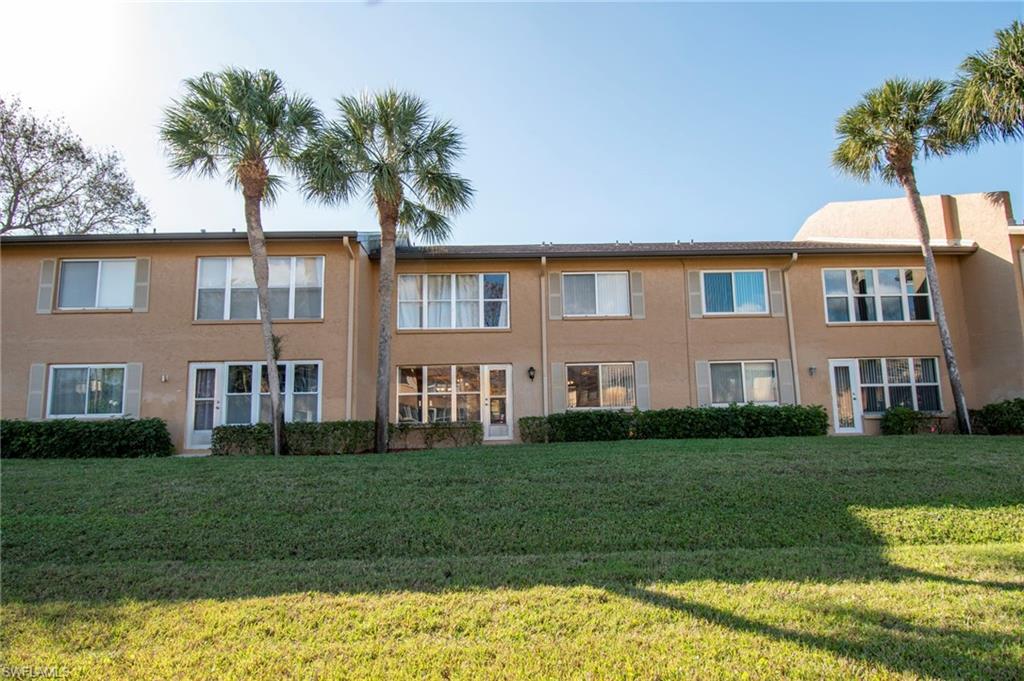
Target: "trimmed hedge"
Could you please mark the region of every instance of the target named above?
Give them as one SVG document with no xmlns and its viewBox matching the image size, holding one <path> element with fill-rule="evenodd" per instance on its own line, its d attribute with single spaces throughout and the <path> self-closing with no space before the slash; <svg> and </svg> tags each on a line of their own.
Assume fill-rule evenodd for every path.
<svg viewBox="0 0 1024 681">
<path fill-rule="evenodd" d="M 634 439 L 669 439 L 734 437 L 741 438 L 784 436 L 818 436 L 828 434 L 828 415 L 822 406 L 779 406 L 733 405 L 725 408 L 710 407 L 654 410 L 646 411 L 583 411 L 554 414 L 547 417 L 524 417 L 519 419 L 520 437 L 523 442 L 566 442 Z"/>
<path fill-rule="evenodd" d="M 126 458 L 172 455 L 174 449 L 166 423 L 159 418 L 105 420 L 56 419 L 44 421 L 0 420 L 0 456 L 7 459 L 76 458 Z"/>
<path fill-rule="evenodd" d="M 1024 435 L 1024 398 L 1017 398 L 987 405 L 971 414 L 973 430 L 979 434 L 1000 435 Z"/>
<path fill-rule="evenodd" d="M 295 422 L 286 424 L 285 431 L 289 454 L 320 455 L 358 453 L 372 451 L 374 444 L 374 421 L 327 421 L 323 422 Z M 273 434 L 271 424 L 261 423 L 253 425 L 237 425 L 219 426 L 213 429 L 211 448 L 212 455 L 273 455 Z"/>
<path fill-rule="evenodd" d="M 315 423 L 286 423 L 286 436 L 288 455 L 302 455 L 354 454 L 373 451 L 375 426 L 374 421 L 327 421 Z M 428 449 L 437 446 L 464 446 L 482 443 L 483 429 L 481 423 L 437 423 L 433 424 L 397 424 L 390 427 L 391 449 Z M 272 429 L 270 424 L 261 423 L 254 425 L 219 426 L 213 430 L 211 453 L 215 455 L 269 455 L 273 453 Z"/>
<path fill-rule="evenodd" d="M 931 419 L 932 415 L 919 412 L 904 406 L 895 406 L 888 409 L 884 412 L 880 420 L 880 430 L 883 435 L 908 435 L 920 432 L 925 422 Z"/>
</svg>

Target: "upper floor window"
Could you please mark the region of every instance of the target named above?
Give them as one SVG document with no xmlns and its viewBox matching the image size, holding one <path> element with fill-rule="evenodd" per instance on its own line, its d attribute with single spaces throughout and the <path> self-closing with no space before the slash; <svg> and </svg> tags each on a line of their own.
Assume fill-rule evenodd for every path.
<svg viewBox="0 0 1024 681">
<path fill-rule="evenodd" d="M 766 275 L 764 270 L 740 270 L 736 271 L 702 271 L 702 285 L 703 313 L 709 315 L 750 314 L 767 314 L 769 310 L 767 295 Z"/>
<path fill-rule="evenodd" d="M 119 416 L 124 413 L 125 365 L 57 365 L 50 368 L 49 396 L 47 412 L 48 417 L 85 417 L 96 416 L 110 417 Z"/>
<path fill-rule="evenodd" d="M 509 290 L 507 273 L 455 273 L 449 274 L 401 274 L 398 279 L 398 329 L 440 329 L 509 328 Z"/>
<path fill-rule="evenodd" d="M 569 409 L 590 409 L 601 408 L 622 409 L 636 407 L 635 368 L 633 363 L 596 363 L 592 364 L 566 364 L 566 378 L 567 400 L 566 404 Z"/>
<path fill-rule="evenodd" d="M 251 256 L 241 257 L 200 257 L 197 284 L 196 320 L 259 320 L 257 292 Z M 272 319 L 321 319 L 323 307 L 323 276 L 324 260 L 322 256 L 269 257 L 269 302 Z"/>
<path fill-rule="evenodd" d="M 58 297 L 58 309 L 67 310 L 94 309 L 132 309 L 134 299 L 136 259 L 122 259 L 63 260 L 60 264 L 60 271 Z"/>
<path fill-rule="evenodd" d="M 592 272 L 590 273 L 563 273 L 563 294 L 564 300 L 563 317 L 605 316 L 630 316 L 630 289 L 628 272 Z"/>
<path fill-rule="evenodd" d="M 924 321 L 932 319 L 931 303 L 925 270 L 921 268 L 879 268 L 875 269 L 823 269 L 823 281 L 827 322 L 834 323 Z"/>
<path fill-rule="evenodd" d="M 723 406 L 733 404 L 778 404 L 779 398 L 776 365 L 775 361 L 740 361 L 736 362 L 710 362 L 711 392 L 712 405 Z"/>
</svg>

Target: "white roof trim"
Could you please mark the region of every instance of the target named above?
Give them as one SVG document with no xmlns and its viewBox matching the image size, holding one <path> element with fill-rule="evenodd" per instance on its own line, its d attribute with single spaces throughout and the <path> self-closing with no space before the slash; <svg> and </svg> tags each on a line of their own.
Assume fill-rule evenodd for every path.
<svg viewBox="0 0 1024 681">
<path fill-rule="evenodd" d="M 888 239 L 833 236 L 811 236 L 803 240 L 824 243 L 863 244 L 885 246 L 899 245 L 918 246 L 920 242 L 916 239 L 906 239 L 894 238 Z M 961 239 L 953 240 L 932 238 L 930 242 L 933 247 L 975 247 L 976 241 L 968 239 Z"/>
<path fill-rule="evenodd" d="M 1024 235 L 1024 225 L 1019 225 L 1015 226 L 1011 226 L 1007 229 L 1010 235 Z"/>
</svg>

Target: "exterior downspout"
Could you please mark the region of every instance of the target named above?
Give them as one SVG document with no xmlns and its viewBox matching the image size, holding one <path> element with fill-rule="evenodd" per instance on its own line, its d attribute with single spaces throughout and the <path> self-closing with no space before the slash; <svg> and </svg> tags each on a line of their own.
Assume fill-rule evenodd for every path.
<svg viewBox="0 0 1024 681">
<path fill-rule="evenodd" d="M 345 414 L 346 420 L 351 420 L 353 416 L 353 388 L 354 382 L 353 378 L 354 352 L 355 292 L 357 258 L 349 238 L 345 236 L 342 241 L 350 256 L 348 278 L 348 291 L 346 361 Z"/>
<path fill-rule="evenodd" d="M 802 404 L 800 384 L 800 373 L 797 358 L 796 346 L 793 315 L 793 308 L 791 302 L 790 287 L 788 274 L 791 267 L 795 264 L 799 257 L 797 252 L 792 252 L 790 261 L 782 268 L 785 297 L 787 323 L 791 360 L 793 366 L 794 378 L 793 376 L 796 404 Z"/>
<path fill-rule="evenodd" d="M 541 359 L 542 395 L 543 415 L 547 416 L 549 412 L 549 388 L 547 326 L 548 314 L 546 296 L 547 263 L 546 256 L 542 256 L 540 260 L 541 269 L 540 282 L 541 339 Z"/>
</svg>

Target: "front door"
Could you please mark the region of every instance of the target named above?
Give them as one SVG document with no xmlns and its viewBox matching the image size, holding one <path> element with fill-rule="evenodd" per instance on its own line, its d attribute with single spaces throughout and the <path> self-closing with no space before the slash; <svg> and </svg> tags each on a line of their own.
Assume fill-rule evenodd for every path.
<svg viewBox="0 0 1024 681">
<path fill-rule="evenodd" d="M 483 391 L 483 411 L 482 415 L 485 440 L 508 440 L 512 438 L 512 427 L 511 398 L 512 394 L 511 377 L 511 367 L 507 365 L 493 365 L 482 367 L 484 372 Z"/>
<path fill-rule="evenodd" d="M 223 364 L 209 363 L 191 363 L 189 371 L 187 429 L 187 449 L 208 449 L 211 445 L 213 428 L 220 423 L 220 400 Z"/>
<path fill-rule="evenodd" d="M 832 389 L 834 424 L 834 433 L 839 434 L 854 434 L 863 432 L 862 418 L 862 410 L 856 360 L 830 360 L 829 364 Z"/>
</svg>

